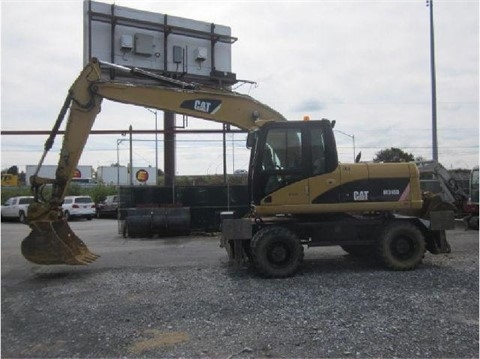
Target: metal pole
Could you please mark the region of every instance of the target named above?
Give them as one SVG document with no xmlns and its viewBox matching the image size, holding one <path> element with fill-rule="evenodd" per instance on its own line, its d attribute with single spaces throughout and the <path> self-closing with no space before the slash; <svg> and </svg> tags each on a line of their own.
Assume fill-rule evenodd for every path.
<svg viewBox="0 0 480 359">
<path fill-rule="evenodd" d="M 353 143 L 353 160 L 354 164 L 356 160 L 356 156 L 355 141 L 355 135 L 352 135 Z"/>
<path fill-rule="evenodd" d="M 232 175 L 235 171 L 235 151 L 233 150 L 235 150 L 234 146 L 235 148 L 234 138 L 234 134 L 232 134 Z"/>
<path fill-rule="evenodd" d="M 175 181 L 176 168 L 175 163 L 175 140 L 175 130 L 175 113 L 168 111 L 164 111 L 164 131 L 165 129 L 164 138 L 164 171 L 165 175 L 164 186 L 173 186 Z"/>
<path fill-rule="evenodd" d="M 156 170 L 155 175 L 155 184 L 158 185 L 158 123 L 157 110 L 153 110 L 148 108 L 146 108 L 149 112 L 153 113 L 155 117 L 155 166 Z"/>
<path fill-rule="evenodd" d="M 118 197 L 116 198 L 120 199 L 120 183 L 119 179 L 120 175 L 120 171 L 119 154 L 119 145 L 122 141 L 122 139 L 117 139 L 117 183 L 116 192 Z M 120 221 L 118 221 L 119 234 L 120 233 L 120 228 L 121 226 Z M 118 211 L 118 215 L 120 214 Z M 119 216 L 118 218 L 120 218 Z"/>
<path fill-rule="evenodd" d="M 129 163 L 130 169 L 130 177 L 129 175 L 130 181 L 130 186 L 134 185 L 133 184 L 133 161 L 132 142 L 132 127 L 130 124 L 129 129 L 129 153 L 130 165 Z"/>
<path fill-rule="evenodd" d="M 226 184 L 227 182 L 227 171 L 226 152 L 226 136 L 227 124 L 223 124 L 223 166 L 223 183 Z"/>
<path fill-rule="evenodd" d="M 158 185 L 158 132 L 157 111 L 155 111 L 155 184 Z"/>
<path fill-rule="evenodd" d="M 351 135 L 339 130 L 334 130 L 334 131 L 342 134 L 351 138 L 352 138 L 353 144 L 353 162 L 355 162 L 356 153 L 355 142 L 355 135 Z"/>
<path fill-rule="evenodd" d="M 119 178 L 120 174 L 119 161 L 119 144 L 120 144 L 122 140 L 117 139 L 117 190 L 119 187 Z"/>
<path fill-rule="evenodd" d="M 427 0 L 427 4 L 430 8 L 430 48 L 431 80 L 432 102 L 432 159 L 438 162 L 438 153 L 437 130 L 437 117 L 436 94 L 436 84 L 435 65 L 434 42 L 434 35 L 433 12 L 433 0 Z"/>
</svg>

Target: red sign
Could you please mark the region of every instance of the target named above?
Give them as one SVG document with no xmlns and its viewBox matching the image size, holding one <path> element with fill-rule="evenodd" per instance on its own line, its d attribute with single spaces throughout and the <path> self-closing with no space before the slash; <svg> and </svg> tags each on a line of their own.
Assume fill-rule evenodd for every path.
<svg viewBox="0 0 480 359">
<path fill-rule="evenodd" d="M 74 172 L 72 179 L 73 178 L 81 178 L 82 176 L 81 171 L 78 169 L 77 168 Z"/>
<path fill-rule="evenodd" d="M 136 177 L 137 181 L 141 182 L 143 183 L 148 181 L 149 175 L 147 171 L 143 169 L 141 169 L 136 172 Z"/>
</svg>

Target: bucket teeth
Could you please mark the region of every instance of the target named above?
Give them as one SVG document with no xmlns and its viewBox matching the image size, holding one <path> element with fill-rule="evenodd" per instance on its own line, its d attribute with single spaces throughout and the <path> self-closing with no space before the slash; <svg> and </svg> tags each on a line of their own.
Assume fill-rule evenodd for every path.
<svg viewBox="0 0 480 359">
<path fill-rule="evenodd" d="M 23 256 L 28 260 L 34 263 L 48 265 L 57 264 L 80 265 L 87 265 L 96 260 L 99 256 L 91 252 L 80 238 L 74 234 L 66 221 L 62 219 L 54 221 L 41 221 L 29 222 L 32 229 L 30 234 L 22 242 L 21 248 Z"/>
<path fill-rule="evenodd" d="M 90 252 L 86 253 L 83 253 L 80 255 L 75 256 L 74 260 L 78 263 L 72 263 L 75 264 L 82 264 L 87 265 L 95 261 L 99 256 L 94 254 Z"/>
</svg>

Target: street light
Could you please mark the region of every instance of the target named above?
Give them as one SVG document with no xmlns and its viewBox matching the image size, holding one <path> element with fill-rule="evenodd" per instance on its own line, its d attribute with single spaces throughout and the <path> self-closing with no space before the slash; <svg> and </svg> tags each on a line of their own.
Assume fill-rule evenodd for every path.
<svg viewBox="0 0 480 359">
<path fill-rule="evenodd" d="M 435 59 L 434 38 L 433 8 L 433 0 L 427 0 L 426 4 L 430 9 L 430 56 L 431 78 L 432 106 L 432 159 L 438 162 L 438 152 L 437 129 L 437 122 L 436 89 Z"/>
<path fill-rule="evenodd" d="M 153 110 L 149 108 L 145 108 L 150 112 L 153 113 L 155 117 L 155 169 L 156 167 L 155 178 L 156 179 L 155 183 L 158 184 L 158 137 L 157 118 L 157 110 Z"/>
<path fill-rule="evenodd" d="M 356 156 L 355 151 L 356 153 L 355 148 L 355 136 L 353 135 L 348 134 L 339 130 L 334 130 L 334 131 L 342 134 L 351 138 L 352 138 L 353 144 L 353 162 L 355 162 L 356 158 L 355 158 Z"/>
</svg>

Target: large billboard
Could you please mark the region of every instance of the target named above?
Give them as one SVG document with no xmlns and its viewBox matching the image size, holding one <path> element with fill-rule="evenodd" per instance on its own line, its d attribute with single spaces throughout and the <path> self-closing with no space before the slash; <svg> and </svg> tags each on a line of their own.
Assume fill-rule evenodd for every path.
<svg viewBox="0 0 480 359">
<path fill-rule="evenodd" d="M 93 56 L 107 62 L 130 67 L 136 67 L 171 77 L 177 78 L 187 81 L 193 81 L 223 86 L 232 84 L 236 82 L 236 76 L 232 71 L 231 46 L 238 39 L 231 36 L 231 27 L 157 13 L 144 11 L 92 1 L 84 0 L 84 64 L 88 63 Z M 112 77 L 124 75 L 108 69 L 108 74 Z"/>
</svg>

